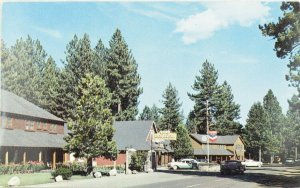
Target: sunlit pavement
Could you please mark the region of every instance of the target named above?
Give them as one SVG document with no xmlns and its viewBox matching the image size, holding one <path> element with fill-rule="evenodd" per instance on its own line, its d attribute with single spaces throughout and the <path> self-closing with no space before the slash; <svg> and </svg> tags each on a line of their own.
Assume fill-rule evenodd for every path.
<svg viewBox="0 0 300 188">
<path fill-rule="evenodd" d="M 111 188 L 134 187 L 182 187 L 215 187 L 226 188 L 224 187 L 233 188 L 272 187 L 300 187 L 300 167 L 264 167 L 260 168 L 248 168 L 244 175 L 227 175 L 221 176 L 219 172 L 200 172 L 197 170 L 169 170 L 166 168 L 159 168 L 157 172 L 146 174 L 148 173 L 132 174 L 130 175 L 120 174 L 114 177 L 104 177 L 97 179 L 89 179 L 59 182 L 55 183 L 32 186 L 28 187 L 107 187 Z"/>
</svg>

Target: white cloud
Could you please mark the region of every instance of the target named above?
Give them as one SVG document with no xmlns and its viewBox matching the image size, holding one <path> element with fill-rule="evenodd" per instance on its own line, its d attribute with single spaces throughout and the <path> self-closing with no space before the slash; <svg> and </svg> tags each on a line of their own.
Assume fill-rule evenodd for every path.
<svg viewBox="0 0 300 188">
<path fill-rule="evenodd" d="M 127 3 L 122 3 L 122 6 L 127 9 L 126 10 L 134 13 L 139 15 L 148 17 L 161 20 L 165 20 L 175 22 L 179 20 L 175 17 L 165 12 L 160 9 L 161 7 L 146 6 L 144 7 L 137 7 L 131 4 Z"/>
<path fill-rule="evenodd" d="M 62 38 L 62 35 L 59 31 L 47 28 L 35 27 L 33 28 L 40 32 L 45 34 L 51 37 L 59 39 L 60 38 Z"/>
<path fill-rule="evenodd" d="M 213 36 L 215 32 L 235 24 L 237 24 L 243 27 L 247 27 L 253 24 L 258 21 L 263 23 L 269 15 L 270 8 L 261 2 L 255 1 L 231 1 L 223 2 L 214 2 L 205 4 L 207 8 L 206 10 L 195 14 L 188 17 L 189 18 L 179 20 L 176 24 L 175 32 L 182 33 L 183 35 L 182 39 L 185 44 L 197 43 L 197 41 L 209 38 Z"/>
</svg>

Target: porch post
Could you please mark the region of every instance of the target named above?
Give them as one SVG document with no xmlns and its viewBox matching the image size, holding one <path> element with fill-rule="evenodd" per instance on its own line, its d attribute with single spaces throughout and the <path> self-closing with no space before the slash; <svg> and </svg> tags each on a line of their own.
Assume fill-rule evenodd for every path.
<svg viewBox="0 0 300 188">
<path fill-rule="evenodd" d="M 52 168 L 55 169 L 56 169 L 56 150 L 55 152 L 54 150 L 53 155 Z"/>
<path fill-rule="evenodd" d="M 23 164 L 26 164 L 26 152 L 24 152 L 23 155 Z"/>
<path fill-rule="evenodd" d="M 8 151 L 6 151 L 5 156 L 5 165 L 8 165 Z"/>
<path fill-rule="evenodd" d="M 39 154 L 39 162 L 42 162 L 42 151 L 40 151 Z"/>
</svg>

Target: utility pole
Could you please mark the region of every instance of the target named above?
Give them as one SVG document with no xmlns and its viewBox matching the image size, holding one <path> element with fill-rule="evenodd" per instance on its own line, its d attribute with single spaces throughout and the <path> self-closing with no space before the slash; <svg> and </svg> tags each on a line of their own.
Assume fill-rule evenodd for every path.
<svg viewBox="0 0 300 188">
<path fill-rule="evenodd" d="M 209 132 L 209 128 L 208 115 L 208 100 L 206 100 L 206 116 L 207 130 L 207 160 L 209 165 L 209 135 L 208 137 Z"/>
</svg>

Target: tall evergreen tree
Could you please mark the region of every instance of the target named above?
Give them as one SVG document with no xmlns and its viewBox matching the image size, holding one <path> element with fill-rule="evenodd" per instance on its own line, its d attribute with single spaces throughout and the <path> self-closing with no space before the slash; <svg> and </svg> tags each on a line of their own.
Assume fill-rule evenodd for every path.
<svg viewBox="0 0 300 188">
<path fill-rule="evenodd" d="M 188 132 L 183 124 L 180 124 L 176 129 L 177 139 L 176 141 L 172 141 L 171 144 L 171 146 L 174 150 L 174 157 L 176 160 L 179 159 L 184 158 L 191 157 L 195 154 L 194 153 L 191 142 Z"/>
<path fill-rule="evenodd" d="M 60 117 L 60 114 L 58 113 L 59 105 L 61 105 L 62 104 L 57 101 L 59 96 L 58 90 L 59 92 L 59 73 L 60 73 L 52 57 L 49 57 L 46 63 L 44 68 L 41 73 L 41 91 L 42 95 L 41 100 L 41 107 L 47 110 L 51 113 L 55 115 Z"/>
<path fill-rule="evenodd" d="M 179 103 L 178 93 L 175 87 L 171 85 L 171 83 L 170 82 L 163 94 L 163 102 L 164 106 L 163 107 L 160 111 L 161 115 L 161 120 L 160 118 L 159 126 L 160 130 L 166 130 L 175 131 L 177 126 L 181 123 L 183 118 L 180 110 L 181 104 L 182 103 Z"/>
<path fill-rule="evenodd" d="M 105 67 L 105 63 L 107 56 L 107 49 L 102 42 L 100 38 L 95 48 L 94 49 L 95 55 L 95 59 L 93 64 L 93 68 L 92 68 L 94 73 L 99 76 L 103 78 L 104 78 L 105 71 L 104 73 Z"/>
<path fill-rule="evenodd" d="M 152 117 L 153 119 L 151 109 L 146 105 L 143 110 L 139 117 L 140 120 L 153 120 Z"/>
<path fill-rule="evenodd" d="M 283 59 L 287 57 L 289 58 L 288 66 L 290 70 L 289 75 L 286 76 L 287 80 L 289 80 L 292 85 L 300 89 L 300 51 L 299 47 L 300 43 L 300 3 L 296 1 L 294 2 L 283 2 L 280 8 L 283 12 L 282 16 L 278 18 L 278 22 L 276 23 L 273 22 L 258 26 L 264 36 L 269 36 L 276 40 L 274 47 L 274 51 L 276 51 L 276 56 Z"/>
<path fill-rule="evenodd" d="M 159 124 L 160 118 L 159 109 L 154 103 L 153 106 L 151 108 L 152 117 L 156 124 Z"/>
<path fill-rule="evenodd" d="M 139 117 L 140 120 L 151 120 L 156 121 L 154 122 L 158 124 L 159 120 L 159 110 L 153 103 L 153 106 L 151 108 L 146 105 L 143 110 Z"/>
<path fill-rule="evenodd" d="M 269 132 L 269 137 L 267 143 L 268 143 L 267 150 L 271 156 L 271 160 L 270 162 L 272 163 L 274 158 L 274 154 L 278 154 L 282 148 L 283 138 L 283 134 L 282 136 L 284 126 L 283 121 L 284 117 L 282 113 L 282 109 L 277 99 L 274 95 L 272 91 L 273 90 L 269 90 L 263 100 L 263 105 L 266 115 L 267 123 L 266 121 L 265 130 Z"/>
<path fill-rule="evenodd" d="M 215 121 L 214 117 L 217 110 L 218 96 L 220 89 L 217 82 L 218 77 L 218 73 L 215 69 L 213 65 L 206 60 L 203 64 L 200 72 L 200 76 L 196 76 L 196 79 L 192 87 L 196 94 L 187 93 L 191 100 L 195 102 L 193 110 L 189 116 L 189 123 L 193 123 L 190 125 L 196 129 L 198 133 L 206 134 L 206 120 L 207 116 L 206 109 L 206 102 L 208 102 L 208 110 L 209 114 L 208 118 L 209 122 Z"/>
<path fill-rule="evenodd" d="M 65 70 L 62 75 L 63 83 L 62 81 L 63 87 L 60 88 L 60 92 L 65 94 L 62 96 L 64 101 L 64 109 L 61 111 L 64 119 L 68 119 L 69 118 L 73 119 L 75 115 L 74 110 L 76 105 L 76 101 L 80 98 L 80 93 L 77 93 L 75 89 L 78 85 L 82 77 L 87 73 L 92 73 L 94 70 L 95 53 L 91 47 L 91 43 L 88 35 L 84 34 L 83 38 L 79 39 L 76 35 L 74 37 L 67 46 L 66 55 L 66 61 Z"/>
<path fill-rule="evenodd" d="M 265 132 L 265 126 L 267 121 L 266 116 L 265 110 L 264 109 L 260 102 L 256 103 L 252 105 L 248 114 L 248 117 L 246 121 L 244 138 L 245 138 L 246 151 L 249 156 L 250 153 L 251 158 L 258 159 L 259 159 L 259 150 L 260 152 L 266 149 L 266 140 L 268 139 L 268 135 Z"/>
<path fill-rule="evenodd" d="M 41 106 L 42 91 L 41 90 L 41 79 L 42 81 L 41 73 L 45 66 L 46 58 L 47 55 L 42 46 L 38 40 L 33 40 L 29 35 L 25 41 L 23 38 L 17 40 L 15 44 L 8 50 L 5 46 L 2 50 L 4 55 L 1 59 L 1 75 L 2 79 L 1 83 L 1 87 L 18 95 L 39 106 Z"/>
<path fill-rule="evenodd" d="M 115 159 L 117 155 L 117 149 L 115 141 L 113 141 L 113 136 L 114 130 L 112 125 L 113 123 L 113 119 L 110 108 L 111 95 L 105 85 L 104 81 L 100 77 L 90 74 L 86 74 L 81 80 L 75 90 L 80 94 L 80 97 L 76 103 L 75 115 L 73 120 L 69 123 L 68 127 L 71 132 L 69 134 L 65 139 L 67 142 L 66 148 L 71 152 L 75 152 L 75 157 L 84 157 L 88 159 L 89 165 L 91 165 L 90 163 L 92 158 L 100 156 L 111 159 Z"/>
<path fill-rule="evenodd" d="M 240 124 L 236 121 L 239 117 L 240 109 L 240 105 L 236 104 L 234 101 L 234 97 L 232 93 L 230 85 L 228 85 L 226 81 L 220 87 L 221 91 L 219 95 L 219 99 L 217 105 L 218 107 L 216 113 L 216 121 L 215 125 L 212 126 L 212 129 L 218 130 L 218 134 L 223 135 L 230 135 L 238 133 L 240 128 Z"/>
<path fill-rule="evenodd" d="M 112 107 L 111 105 L 112 112 L 116 119 L 117 120 L 134 120 L 136 115 L 138 114 L 138 96 L 142 93 L 142 89 L 139 87 L 141 79 L 137 71 L 138 66 L 122 35 L 120 30 L 118 28 L 113 35 L 109 43 L 110 45 L 105 63 L 105 78 L 106 84 L 112 94 Z"/>
</svg>

